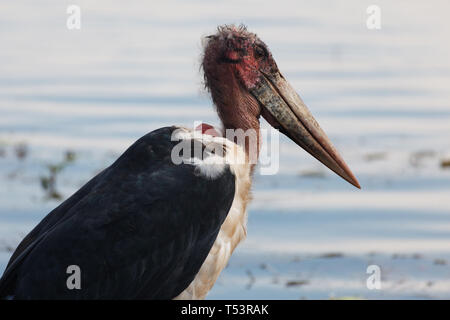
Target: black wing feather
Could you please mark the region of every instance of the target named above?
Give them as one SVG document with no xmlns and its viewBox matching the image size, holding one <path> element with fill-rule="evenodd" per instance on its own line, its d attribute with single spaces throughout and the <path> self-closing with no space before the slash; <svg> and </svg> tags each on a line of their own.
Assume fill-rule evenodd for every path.
<svg viewBox="0 0 450 320">
<path fill-rule="evenodd" d="M 235 183 L 234 175 L 228 170 L 214 180 L 197 174 L 193 166 L 188 164 L 174 165 L 170 158 L 172 148 L 177 142 L 169 139 L 175 127 L 167 127 L 151 132 L 137 141 L 113 164 L 95 177 L 77 192 L 49 214 L 22 242 L 14 253 L 0 282 L 0 296 L 12 295 L 18 299 L 171 299 L 181 293 L 195 277 L 213 244 L 230 208 L 234 197 Z M 69 275 L 66 271 L 69 265 L 78 265 L 81 270 L 81 289 L 69 290 L 65 284 Z"/>
</svg>

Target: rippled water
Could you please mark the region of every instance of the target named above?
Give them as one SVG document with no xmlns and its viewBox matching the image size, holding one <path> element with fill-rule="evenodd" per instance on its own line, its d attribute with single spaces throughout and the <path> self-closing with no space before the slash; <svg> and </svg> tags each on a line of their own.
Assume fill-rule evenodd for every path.
<svg viewBox="0 0 450 320">
<path fill-rule="evenodd" d="M 450 29 L 448 1 L 380 1 L 382 30 L 367 30 L 366 23 L 368 3 L 357 1 L 226 1 L 167 1 L 163 3 L 144 1 L 78 1 L 82 11 L 82 30 L 66 30 L 66 4 L 55 1 L 22 1 L 0 3 L 0 243 L 3 247 L 0 257 L 2 268 L 20 239 L 60 201 L 45 200 L 39 179 L 49 173 L 46 165 L 60 162 L 67 149 L 76 152 L 76 160 L 59 175 L 58 186 L 63 197 L 67 197 L 97 172 L 109 164 L 135 140 L 153 129 L 172 124 L 191 126 L 197 120 L 219 124 L 208 96 L 203 90 L 200 69 L 201 37 L 214 32 L 217 25 L 228 23 L 244 23 L 267 43 L 284 75 L 299 92 L 359 179 L 363 188 L 360 192 L 347 184 L 285 138 L 281 140 L 280 169 L 276 176 L 255 176 L 253 201 L 249 213 L 248 239 L 238 248 L 209 298 L 326 298 L 346 295 L 373 298 L 448 298 L 450 270 L 446 262 L 450 257 L 450 169 L 440 166 L 443 161 L 450 158 Z M 366 269 L 369 264 L 381 265 L 384 284 L 381 291 L 368 290 L 365 285 Z M 304 285 L 289 285 L 289 280 L 309 280 Z M 25 146 L 26 156 L 19 160 L 21 146 Z"/>
</svg>

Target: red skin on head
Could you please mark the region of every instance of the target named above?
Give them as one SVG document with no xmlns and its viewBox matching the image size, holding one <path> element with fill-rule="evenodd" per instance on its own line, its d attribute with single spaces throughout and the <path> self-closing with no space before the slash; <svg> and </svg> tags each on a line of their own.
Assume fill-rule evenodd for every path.
<svg viewBox="0 0 450 320">
<path fill-rule="evenodd" d="M 218 137 L 222 136 L 214 127 L 208 124 L 202 123 L 195 128 L 195 131 L 199 131 L 203 134 L 212 135 L 210 136 Z"/>
<path fill-rule="evenodd" d="M 250 148 L 247 137 L 243 147 L 250 159 L 258 156 L 260 148 L 260 125 L 259 120 L 262 110 L 260 104 L 250 92 L 259 82 L 263 73 L 271 73 L 278 70 L 277 66 L 265 44 L 254 34 L 247 31 L 245 27 L 225 26 L 219 28 L 218 33 L 207 38 L 202 65 L 204 73 L 205 85 L 209 90 L 224 128 L 223 137 L 228 129 L 241 129 L 256 138 L 256 154 L 250 154 L 255 148 Z"/>
</svg>

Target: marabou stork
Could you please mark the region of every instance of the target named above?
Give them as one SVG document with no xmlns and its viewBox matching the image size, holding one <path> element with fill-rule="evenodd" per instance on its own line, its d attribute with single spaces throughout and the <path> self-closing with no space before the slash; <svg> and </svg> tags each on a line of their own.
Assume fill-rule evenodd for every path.
<svg viewBox="0 0 450 320">
<path fill-rule="evenodd" d="M 210 92 L 223 127 L 222 134 L 206 125 L 194 130 L 177 127 L 165 127 L 146 134 L 132 145 L 109 167 L 105 169 L 47 215 L 23 240 L 13 254 L 0 281 L 0 297 L 19 299 L 201 299 L 205 297 L 229 259 L 234 249 L 246 236 L 247 207 L 254 165 L 249 159 L 258 155 L 260 142 L 260 116 L 341 177 L 359 188 L 359 183 L 297 94 L 281 74 L 268 48 L 258 37 L 241 26 L 219 26 L 217 33 L 206 38 L 202 65 L 206 87 Z M 178 164 L 172 160 L 172 151 L 181 141 L 197 145 L 209 150 L 203 158 L 191 157 Z M 257 146 L 253 151 L 245 141 L 236 142 L 222 136 L 226 129 L 254 130 L 257 134 L 256 140 Z M 79 266 L 81 287 L 68 289 L 66 281 L 68 276 L 67 268 L 72 265 Z M 221 147 L 223 154 L 217 154 L 211 150 L 210 145 Z"/>
</svg>

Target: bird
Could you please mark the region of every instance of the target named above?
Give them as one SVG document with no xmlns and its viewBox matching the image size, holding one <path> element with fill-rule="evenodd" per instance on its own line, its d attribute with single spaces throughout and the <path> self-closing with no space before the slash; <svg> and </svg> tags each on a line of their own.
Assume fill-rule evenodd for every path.
<svg viewBox="0 0 450 320">
<path fill-rule="evenodd" d="M 0 280 L 0 298 L 5 299 L 125 299 L 205 299 L 237 246 L 247 236 L 247 207 L 252 198 L 251 188 L 261 144 L 261 116 L 273 127 L 349 183 L 360 189 L 360 184 L 298 94 L 281 73 L 267 45 L 243 25 L 222 25 L 211 35 L 204 37 L 201 67 L 203 71 L 205 87 L 210 94 L 222 127 L 218 128 L 203 123 L 192 129 L 174 125 L 157 129 L 138 139 L 113 163 L 98 174 L 43 218 L 21 242 L 13 253 Z M 78 286 L 68 286 L 72 266 L 78 267 Z M 241 140 L 238 134 L 230 138 L 227 132 L 251 132 Z"/>
</svg>

